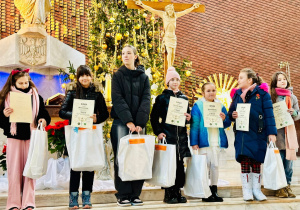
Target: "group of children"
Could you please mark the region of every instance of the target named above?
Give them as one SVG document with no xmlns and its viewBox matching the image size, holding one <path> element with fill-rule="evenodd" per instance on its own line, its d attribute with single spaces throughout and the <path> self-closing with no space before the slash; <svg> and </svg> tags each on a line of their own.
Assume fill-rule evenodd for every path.
<svg viewBox="0 0 300 210">
<path fill-rule="evenodd" d="M 216 96 L 216 85 L 210 82 L 203 84 L 202 89 L 203 97 L 196 102 L 190 112 L 189 108 L 185 111 L 186 123 L 190 123 L 190 145 L 194 151 L 199 149 L 199 153 L 207 156 L 207 163 L 211 185 L 211 197 L 203 198 L 203 202 L 223 202 L 222 198 L 218 196 L 217 190 L 220 149 L 228 148 L 228 141 L 224 129 L 230 126 L 238 118 L 237 103 L 251 103 L 249 131 L 239 131 L 234 124 L 236 159 L 241 165 L 241 177 L 244 200 L 249 201 L 255 199 L 261 201 L 267 199 L 261 191 L 261 182 L 260 165 L 264 162 L 268 141 L 276 142 L 283 162 L 288 186 L 277 191 L 276 196 L 281 197 L 295 197 L 290 187 L 293 171 L 293 160 L 296 160 L 296 152 L 298 148 L 295 127 L 291 126 L 277 130 L 273 111 L 272 104 L 284 100 L 288 107 L 288 111 L 295 121 L 300 118 L 298 102 L 296 97 L 292 92 L 288 78 L 284 72 L 276 72 L 272 77 L 270 95 L 268 85 L 264 83 L 261 77 L 250 68 L 240 70 L 238 81 L 239 88 L 231 91 L 232 102 L 228 112 L 223 105 L 220 117 L 223 121 L 223 128 L 208 128 L 204 126 L 203 102 L 213 102 L 220 103 Z M 130 132 L 143 132 L 150 115 L 150 121 L 154 132 L 158 139 L 166 138 L 167 144 L 176 144 L 176 160 L 177 164 L 175 185 L 165 189 L 164 203 L 187 203 L 186 198 L 182 196 L 180 189 L 185 185 L 184 158 L 191 157 L 188 140 L 187 128 L 165 123 L 170 99 L 172 97 L 189 100 L 179 89 L 180 85 L 180 77 L 173 66 L 168 69 L 165 80 L 167 87 L 156 99 L 150 114 L 150 99 L 151 99 L 149 78 L 146 76 L 144 66 L 140 65 L 136 49 L 129 45 L 123 48 L 122 53 L 123 66 L 114 75 L 112 81 L 112 106 L 111 116 L 114 120 L 111 131 L 111 140 L 115 157 L 115 183 L 117 202 L 118 206 L 142 205 L 143 201 L 139 197 L 145 180 L 129 181 L 122 181 L 118 175 L 117 151 L 120 139 Z M 22 175 L 27 157 L 31 130 L 41 123 L 45 126 L 50 123 L 50 117 L 44 106 L 43 100 L 30 78 L 28 70 L 14 69 L 0 93 L 0 126 L 8 138 L 7 155 L 7 165 L 9 185 L 7 204 L 7 210 L 13 210 L 24 209 L 31 210 L 35 208 L 34 189 L 35 181 Z M 71 120 L 72 115 L 73 99 L 95 100 L 93 120 L 95 125 L 105 121 L 109 116 L 103 96 L 98 85 L 93 82 L 90 69 L 86 66 L 80 66 L 77 70 L 77 81 L 69 85 L 66 92 L 66 97 L 59 113 L 61 118 Z M 13 111 L 10 107 L 10 91 L 23 93 L 32 95 L 33 123 L 9 123 L 9 117 Z M 94 172 L 83 171 L 82 176 L 82 201 L 84 209 L 93 208 L 90 200 L 94 177 Z M 71 170 L 69 208 L 78 209 L 79 187 L 81 172 Z"/>
</svg>

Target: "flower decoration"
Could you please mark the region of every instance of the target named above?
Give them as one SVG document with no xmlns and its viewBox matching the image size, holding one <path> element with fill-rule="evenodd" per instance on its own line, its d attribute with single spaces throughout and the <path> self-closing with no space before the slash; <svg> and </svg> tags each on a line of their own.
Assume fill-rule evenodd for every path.
<svg viewBox="0 0 300 210">
<path fill-rule="evenodd" d="M 4 144 L 3 148 L 2 153 L 6 153 L 7 144 Z"/>
<path fill-rule="evenodd" d="M 48 148 L 51 153 L 55 153 L 56 151 L 59 155 L 63 154 L 66 142 L 65 141 L 65 136 L 64 127 L 68 125 L 69 125 L 69 120 L 65 120 L 63 121 L 59 121 L 54 124 L 56 125 L 50 125 L 46 126 L 45 130 L 48 132 Z"/>
<path fill-rule="evenodd" d="M 260 99 L 260 95 L 258 94 L 256 94 L 256 100 L 259 100 Z"/>
<path fill-rule="evenodd" d="M 0 156 L 0 166 L 4 172 L 5 171 L 7 170 L 6 160 L 6 156 L 7 144 L 4 144 L 2 151 L 2 154 Z"/>
</svg>

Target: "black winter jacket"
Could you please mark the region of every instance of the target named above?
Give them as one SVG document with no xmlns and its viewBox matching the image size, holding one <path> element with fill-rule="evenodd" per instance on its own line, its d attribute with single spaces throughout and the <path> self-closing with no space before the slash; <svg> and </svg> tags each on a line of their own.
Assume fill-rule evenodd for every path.
<svg viewBox="0 0 300 210">
<path fill-rule="evenodd" d="M 103 122 L 109 117 L 109 113 L 108 113 L 106 104 L 104 98 L 102 94 L 98 89 L 97 92 L 95 87 L 92 83 L 89 88 L 83 88 L 83 97 L 79 99 L 90 100 L 95 100 L 94 114 L 98 115 L 97 116 L 97 122 L 93 124 L 98 124 Z M 76 90 L 68 90 L 67 94 L 59 112 L 59 114 L 60 118 L 64 119 L 68 119 L 70 124 L 71 124 L 72 116 L 73 102 L 75 98 L 76 100 Z"/>
<path fill-rule="evenodd" d="M 3 112 L 4 109 L 3 108 L 0 112 L 0 129 L 1 127 L 4 131 L 4 135 L 8 137 L 6 138 L 12 138 L 20 140 L 29 140 L 31 136 L 30 125 L 30 123 L 17 123 L 17 134 L 14 136 L 13 137 L 10 133 L 10 128 L 11 124 L 9 121 L 9 117 L 6 117 Z M 43 98 L 39 95 L 39 99 L 40 103 L 39 108 L 39 112 L 36 119 L 36 126 L 38 123 L 39 119 L 45 119 L 47 124 L 48 125 L 49 125 L 51 121 L 51 117 L 50 117 L 48 112 L 45 108 L 44 102 Z"/>
<path fill-rule="evenodd" d="M 112 80 L 112 101 L 113 105 L 111 113 L 111 117 L 115 119 L 120 119 L 125 125 L 129 122 L 133 122 L 136 126 L 145 127 L 147 122 L 149 118 L 150 108 L 150 99 L 151 99 L 149 78 L 145 73 L 144 66 L 140 65 L 135 70 L 131 70 L 124 66 L 121 66 L 118 71 L 114 73 Z"/>
<path fill-rule="evenodd" d="M 184 157 L 189 157 L 191 156 L 190 151 L 188 147 L 188 139 L 186 126 L 184 127 L 171 125 L 165 123 L 170 99 L 171 96 L 188 100 L 188 98 L 181 92 L 180 91 L 175 94 L 172 90 L 165 89 L 162 94 L 156 97 L 155 103 L 153 106 L 152 111 L 150 117 L 151 124 L 154 132 L 157 136 L 161 133 L 165 133 L 166 135 L 166 139 L 168 144 L 176 144 L 177 148 L 177 151 L 179 151 L 180 156 L 181 160 Z M 190 113 L 190 109 L 188 107 L 187 113 Z"/>
</svg>

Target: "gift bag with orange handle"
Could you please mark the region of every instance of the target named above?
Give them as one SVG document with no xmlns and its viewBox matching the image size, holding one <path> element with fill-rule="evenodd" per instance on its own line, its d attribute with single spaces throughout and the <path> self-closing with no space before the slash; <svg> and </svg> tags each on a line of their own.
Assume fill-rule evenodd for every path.
<svg viewBox="0 0 300 210">
<path fill-rule="evenodd" d="M 123 182 L 124 181 L 143 180 L 152 178 L 152 168 L 154 152 L 155 142 L 155 137 L 150 135 L 135 135 L 129 134 L 129 135 L 122 137 L 119 142 L 117 163 L 119 166 L 119 176 Z"/>
<path fill-rule="evenodd" d="M 165 138 L 163 138 L 162 142 L 155 145 L 155 149 L 154 156 L 152 171 L 152 179 L 146 180 L 147 183 L 158 186 L 165 187 L 170 187 L 174 185 L 175 185 L 176 173 L 176 145 L 168 144 L 167 143 Z"/>
</svg>

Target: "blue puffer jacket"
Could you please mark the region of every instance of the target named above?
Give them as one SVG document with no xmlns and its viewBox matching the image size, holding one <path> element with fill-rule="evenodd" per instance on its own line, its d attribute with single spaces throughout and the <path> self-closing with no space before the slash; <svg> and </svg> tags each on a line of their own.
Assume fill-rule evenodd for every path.
<svg viewBox="0 0 300 210">
<path fill-rule="evenodd" d="M 190 139 L 190 144 L 191 146 L 198 145 L 200 149 L 201 148 L 205 147 L 209 147 L 209 136 L 208 131 L 206 127 L 204 127 L 203 108 L 203 104 L 206 100 L 202 98 L 195 103 L 192 109 L 191 114 L 192 118 L 191 122 Z M 230 126 L 231 122 L 227 114 L 227 110 L 223 105 L 222 107 L 222 111 L 226 116 L 226 117 L 223 123 L 224 127 L 224 128 L 220 128 L 219 129 L 219 144 L 221 148 L 228 148 L 228 141 L 224 129 Z M 215 100 L 215 102 L 219 102 L 221 101 Z"/>
<path fill-rule="evenodd" d="M 246 103 L 251 103 L 249 125 L 249 131 L 241 131 L 235 130 L 235 125 L 234 123 L 235 137 L 235 142 L 234 144 L 236 152 L 236 160 L 241 163 L 242 156 L 246 156 L 251 158 L 263 164 L 265 156 L 267 145 L 268 135 L 277 135 L 277 131 L 273 112 L 273 108 L 271 98 L 269 93 L 259 87 L 263 86 L 256 86 L 253 91 L 248 93 L 246 97 Z M 235 121 L 232 117 L 233 111 L 236 111 L 237 105 L 239 103 L 243 103 L 241 96 L 243 90 L 239 89 L 235 92 L 228 114 L 231 120 Z M 264 83 L 263 83 L 264 87 L 268 86 Z"/>
</svg>

